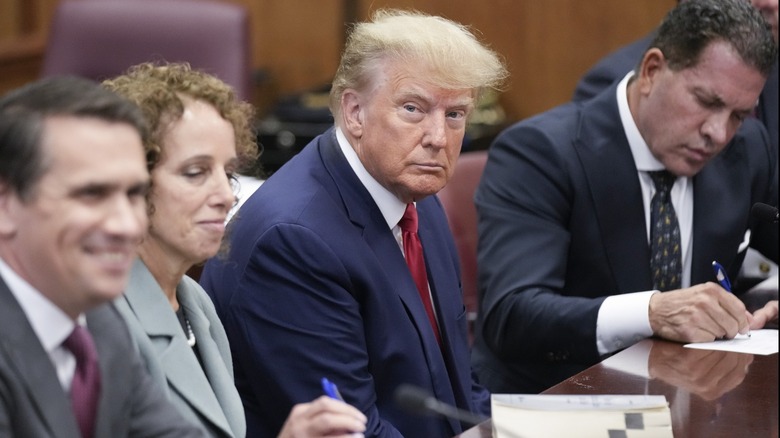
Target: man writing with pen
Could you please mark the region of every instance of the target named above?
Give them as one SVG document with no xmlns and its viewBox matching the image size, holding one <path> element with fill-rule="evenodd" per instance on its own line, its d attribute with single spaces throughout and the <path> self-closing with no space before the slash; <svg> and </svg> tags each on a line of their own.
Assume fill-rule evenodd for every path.
<svg viewBox="0 0 780 438">
<path fill-rule="evenodd" d="M 774 261 L 778 258 L 777 225 L 750 219 L 751 206 L 756 203 L 776 204 L 778 198 L 777 147 L 770 144 L 764 127 L 751 116 L 778 49 L 761 15 L 747 2 L 736 0 L 689 0 L 669 13 L 635 70 L 590 101 L 568 104 L 514 125 L 495 139 L 475 200 L 479 219 L 479 279 L 482 290 L 479 329 L 472 361 L 482 383 L 494 392 L 539 392 L 600 361 L 604 357 L 651 335 L 679 342 L 699 342 L 732 337 L 763 325 L 770 307 L 750 315 L 741 300 L 718 284 L 711 262 L 720 261 L 728 275 L 735 276 L 750 245 Z"/>
</svg>

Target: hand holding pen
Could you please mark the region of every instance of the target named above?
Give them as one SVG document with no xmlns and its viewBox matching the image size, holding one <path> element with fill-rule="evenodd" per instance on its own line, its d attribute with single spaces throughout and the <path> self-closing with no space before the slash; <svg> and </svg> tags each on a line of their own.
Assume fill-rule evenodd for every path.
<svg viewBox="0 0 780 438">
<path fill-rule="evenodd" d="M 721 286 L 725 290 L 730 293 L 733 293 L 731 283 L 727 275 L 725 270 L 721 264 L 716 261 L 713 261 L 712 264 L 715 275 L 718 282 Z M 752 335 L 748 329 L 747 336 L 749 337 Z"/>
<path fill-rule="evenodd" d="M 711 280 L 677 290 L 651 294 L 648 309 L 648 317 L 653 335 L 661 338 L 683 343 L 700 342 L 710 342 L 719 338 L 732 338 L 741 333 L 748 333 L 752 317 L 746 310 L 744 304 L 736 295 L 724 292 L 724 287 Z M 722 284 L 729 285 L 725 281 L 725 271 L 723 271 L 724 280 Z"/>
<path fill-rule="evenodd" d="M 341 436 L 353 438 L 363 438 L 367 420 L 364 414 L 352 406 L 344 403 L 335 384 L 323 378 L 321 383 L 326 395 L 322 396 L 311 402 L 298 404 L 293 407 L 280 433 L 277 438 L 290 438 L 295 437 L 318 438 Z"/>
</svg>

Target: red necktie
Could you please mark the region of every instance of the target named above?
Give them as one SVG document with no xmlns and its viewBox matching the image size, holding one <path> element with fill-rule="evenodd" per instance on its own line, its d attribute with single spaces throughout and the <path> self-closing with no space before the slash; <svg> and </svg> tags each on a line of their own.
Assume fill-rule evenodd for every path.
<svg viewBox="0 0 780 438">
<path fill-rule="evenodd" d="M 94 434 L 97 407 L 100 391 L 100 372 L 96 349 L 92 338 L 88 330 L 77 324 L 76 327 L 63 344 L 76 357 L 76 369 L 71 383 L 70 396 L 74 413 L 83 437 L 92 438 Z"/>
<path fill-rule="evenodd" d="M 418 218 L 416 208 L 413 204 L 408 204 L 404 214 L 399 224 L 402 231 L 404 254 L 413 278 L 437 340 L 440 344 L 441 342 L 438 327 L 429 290 L 427 275 L 422 245 L 417 232 L 418 228 Z"/>
</svg>

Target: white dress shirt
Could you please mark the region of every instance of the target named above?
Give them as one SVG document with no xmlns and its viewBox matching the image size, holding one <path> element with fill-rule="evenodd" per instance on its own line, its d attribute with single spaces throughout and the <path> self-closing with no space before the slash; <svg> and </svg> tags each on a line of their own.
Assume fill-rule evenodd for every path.
<svg viewBox="0 0 780 438">
<path fill-rule="evenodd" d="M 643 291 L 612 296 L 608 297 L 600 307 L 597 322 L 597 346 L 600 354 L 607 354 L 629 346 L 653 334 L 649 320 L 649 303 L 651 295 L 659 291 Z M 631 114 L 627 97 L 627 84 L 634 73 L 630 72 L 622 79 L 617 88 L 616 97 L 622 124 L 638 171 L 637 176 L 641 185 L 648 243 L 650 239 L 650 203 L 656 189 L 648 172 L 664 169 L 664 165 L 653 156 L 641 135 Z M 679 224 L 682 249 L 681 257 L 682 265 L 681 287 L 690 287 L 693 208 L 693 185 L 690 177 L 677 177 L 670 193 Z"/>
<path fill-rule="evenodd" d="M 76 360 L 72 353 L 66 348 L 62 344 L 75 327 L 75 322 L 58 307 L 26 281 L 0 258 L 0 275 L 20 305 L 41 344 L 51 359 L 56 369 L 59 380 L 65 392 L 69 392 L 70 386 L 76 367 Z"/>
<path fill-rule="evenodd" d="M 402 232 L 398 224 L 404 215 L 407 205 L 400 200 L 377 181 L 373 177 L 365 168 L 354 150 L 339 127 L 335 128 L 338 145 L 345 156 L 350 166 L 379 208 L 388 226 L 391 230 L 403 255 L 403 243 Z M 436 315 L 436 309 L 435 302 L 431 295 L 431 302 L 433 306 L 434 315 Z M 428 292 L 431 294 L 429 282 Z"/>
</svg>

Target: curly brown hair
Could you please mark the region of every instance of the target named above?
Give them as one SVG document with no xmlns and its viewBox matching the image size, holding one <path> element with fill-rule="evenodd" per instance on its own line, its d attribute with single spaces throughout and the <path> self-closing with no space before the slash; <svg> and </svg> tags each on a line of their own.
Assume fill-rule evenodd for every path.
<svg viewBox="0 0 780 438">
<path fill-rule="evenodd" d="M 132 67 L 123 75 L 104 81 L 102 85 L 132 101 L 139 106 L 147 122 L 150 133 L 144 144 L 149 172 L 159 163 L 162 151 L 162 139 L 169 125 L 182 117 L 186 98 L 207 102 L 217 109 L 221 116 L 233 126 L 236 142 L 236 152 L 240 162 L 239 170 L 244 171 L 253 167 L 259 155 L 256 135 L 253 128 L 255 113 L 254 107 L 250 104 L 239 100 L 231 87 L 213 75 L 194 69 L 188 63 L 142 63 Z"/>
</svg>

